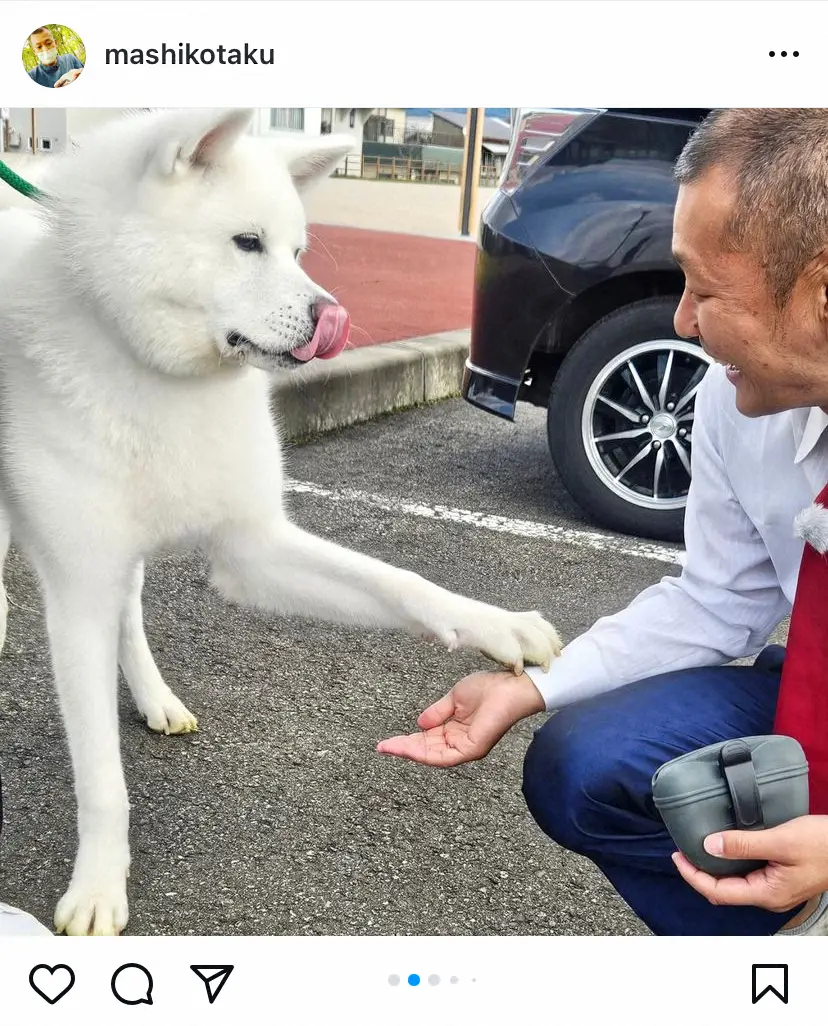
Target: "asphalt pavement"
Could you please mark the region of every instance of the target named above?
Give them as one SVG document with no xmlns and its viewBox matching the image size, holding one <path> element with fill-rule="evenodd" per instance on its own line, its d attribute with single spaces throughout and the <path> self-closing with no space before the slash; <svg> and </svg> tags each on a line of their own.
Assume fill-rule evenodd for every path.
<svg viewBox="0 0 828 1026">
<path fill-rule="evenodd" d="M 350 629 L 302 620 L 270 617 L 226 605 L 207 585 L 207 566 L 196 556 L 154 559 L 148 566 L 144 600 L 147 634 L 160 669 L 175 692 L 199 718 L 200 733 L 180 738 L 158 737 L 142 725 L 122 689 L 122 748 L 133 809 L 129 933 L 143 935 L 395 934 L 399 935 L 636 934 L 646 930 L 589 861 L 559 850 L 532 822 L 520 794 L 522 757 L 541 716 L 517 726 L 485 761 L 445 772 L 375 755 L 377 740 L 413 728 L 418 712 L 467 673 L 492 664 L 472 652 L 449 653 L 400 633 Z M 325 537 L 411 569 L 474 598 L 518 609 L 539 608 L 568 640 L 676 567 L 637 554 L 598 550 L 575 543 L 576 534 L 527 536 L 507 529 L 512 519 L 594 532 L 559 485 L 547 455 L 543 412 L 522 407 L 517 425 L 492 419 L 457 400 L 400 413 L 287 449 L 289 477 L 314 488 L 292 492 L 289 501 L 297 522 Z M 27 909 L 47 923 L 69 877 L 75 844 L 74 803 L 69 763 L 51 681 L 40 602 L 32 573 L 13 551 L 5 574 L 11 605 L 7 644 L 0 663 L 0 749 L 6 814 L 0 845 L 0 899 Z M 507 530 L 488 530 L 476 519 L 431 517 L 427 510 L 440 507 L 505 518 Z M 350 502 L 347 488 L 370 497 Z"/>
</svg>

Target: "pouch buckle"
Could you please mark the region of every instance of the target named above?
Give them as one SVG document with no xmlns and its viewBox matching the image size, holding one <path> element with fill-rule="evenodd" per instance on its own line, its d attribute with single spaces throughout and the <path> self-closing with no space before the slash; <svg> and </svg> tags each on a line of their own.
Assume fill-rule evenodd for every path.
<svg viewBox="0 0 828 1026">
<path fill-rule="evenodd" d="M 737 829 L 749 830 L 763 828 L 764 822 L 761 798 L 750 747 L 741 738 L 724 743 L 720 751 L 719 763 L 729 791 Z"/>
</svg>

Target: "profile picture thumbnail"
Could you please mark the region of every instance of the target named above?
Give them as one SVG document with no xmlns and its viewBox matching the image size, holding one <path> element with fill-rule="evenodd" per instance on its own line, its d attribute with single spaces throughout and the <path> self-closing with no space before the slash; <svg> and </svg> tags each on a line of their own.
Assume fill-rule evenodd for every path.
<svg viewBox="0 0 828 1026">
<path fill-rule="evenodd" d="M 66 26 L 53 24 L 35 27 L 27 38 L 22 53 L 24 67 L 31 80 L 46 88 L 61 88 L 74 82 L 84 69 L 86 58 L 85 45 L 78 34 Z"/>
</svg>

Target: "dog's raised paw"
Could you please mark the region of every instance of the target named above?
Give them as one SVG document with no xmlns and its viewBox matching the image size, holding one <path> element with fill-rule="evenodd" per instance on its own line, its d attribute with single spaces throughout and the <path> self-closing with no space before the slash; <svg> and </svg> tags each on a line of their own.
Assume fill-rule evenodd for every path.
<svg viewBox="0 0 828 1026">
<path fill-rule="evenodd" d="M 512 612 L 491 608 L 477 615 L 472 626 L 458 630 L 460 642 L 465 646 L 478 648 L 481 652 L 520 676 L 526 665 L 537 665 L 548 671 L 552 660 L 561 655 L 562 643 L 557 630 L 536 611 Z"/>
<path fill-rule="evenodd" d="M 97 884 L 89 887 L 72 885 L 59 902 L 55 911 L 54 922 L 57 933 L 64 933 L 68 936 L 117 936 L 122 932 L 128 920 L 128 905 L 125 886 Z"/>
</svg>

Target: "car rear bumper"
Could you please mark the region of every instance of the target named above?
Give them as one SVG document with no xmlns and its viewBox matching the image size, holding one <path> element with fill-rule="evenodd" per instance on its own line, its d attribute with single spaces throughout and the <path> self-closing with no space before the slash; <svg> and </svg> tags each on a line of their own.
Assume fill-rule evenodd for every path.
<svg viewBox="0 0 828 1026">
<path fill-rule="evenodd" d="M 520 379 L 514 379 L 494 374 L 476 366 L 468 359 L 465 364 L 462 392 L 463 397 L 474 406 L 508 420 L 514 420 L 519 392 L 522 383 Z"/>
<path fill-rule="evenodd" d="M 532 353 L 537 345 L 544 345 L 552 319 L 566 300 L 566 294 L 537 251 L 521 225 L 512 198 L 499 193 L 486 209 L 481 220 L 480 241 L 476 258 L 470 355 L 464 376 L 462 395 L 472 405 L 506 419 L 514 419 L 518 397 Z"/>
</svg>

